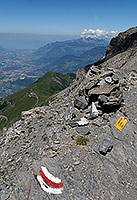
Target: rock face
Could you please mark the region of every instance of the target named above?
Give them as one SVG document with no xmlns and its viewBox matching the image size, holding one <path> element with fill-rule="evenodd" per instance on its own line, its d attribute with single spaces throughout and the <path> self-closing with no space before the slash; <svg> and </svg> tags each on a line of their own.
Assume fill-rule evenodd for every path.
<svg viewBox="0 0 137 200">
<path fill-rule="evenodd" d="M 131 28 L 124 32 L 119 34 L 117 37 L 113 38 L 112 39 L 110 43 L 106 49 L 105 60 L 106 60 L 116 55 L 125 51 L 130 48 L 135 47 L 133 46 L 137 46 L 137 27 L 133 27 L 135 28 Z"/>
<path fill-rule="evenodd" d="M 85 92 L 81 93 L 83 94 L 79 93 L 79 96 L 77 96 L 74 102 L 74 106 L 80 109 L 80 108 L 84 110 L 86 107 L 91 105 L 90 119 L 95 118 L 98 116 L 98 111 L 94 103 L 96 102 L 97 103 L 100 110 L 105 110 L 107 109 L 109 113 L 109 108 L 111 112 L 118 108 L 120 105 L 122 101 L 123 96 L 122 93 L 122 88 L 119 83 L 119 79 L 115 73 L 111 71 L 107 71 L 97 74 L 92 73 L 92 66 L 90 70 L 89 68 L 88 76 L 92 78 L 91 81 L 90 81 L 86 84 L 85 85 L 82 90 Z M 110 108 L 111 106 L 111 110 Z"/>
<path fill-rule="evenodd" d="M 0 133 L 0 178 L 1 182 L 0 187 L 0 198 L 4 200 L 8 199 L 13 200 L 24 200 L 28 199 L 39 200 L 43 200 L 47 199 L 54 200 L 87 200 L 92 199 L 96 200 L 100 199 L 105 200 L 132 200 L 136 199 L 137 193 L 137 167 L 136 163 L 137 159 L 137 110 L 136 106 L 137 96 L 137 49 L 133 47 L 111 58 L 99 66 L 92 66 L 85 76 L 81 75 L 82 70 L 79 70 L 80 74 L 71 86 L 57 94 L 49 104 L 48 106 L 42 107 L 36 107 L 29 111 L 22 113 L 22 118 L 9 128 L 4 128 Z M 38 183 L 36 178 L 39 173 L 41 166 L 45 166 L 52 175 L 59 178 L 63 184 L 63 191 L 60 195 L 55 195 L 44 192 Z M 126 118 L 127 124 L 121 132 L 114 126 L 117 121 L 121 116 Z M 76 142 L 78 138 L 82 138 L 81 135 L 90 141 L 84 146 L 77 146 Z M 81 103 L 81 99 L 84 99 L 84 107 L 77 106 L 76 99 Z M 94 113 L 98 113 L 95 118 L 90 116 Z"/>
</svg>

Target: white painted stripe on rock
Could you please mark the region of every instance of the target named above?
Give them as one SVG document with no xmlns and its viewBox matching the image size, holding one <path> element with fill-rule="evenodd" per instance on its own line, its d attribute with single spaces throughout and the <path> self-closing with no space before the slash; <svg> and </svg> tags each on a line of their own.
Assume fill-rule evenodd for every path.
<svg viewBox="0 0 137 200">
<path fill-rule="evenodd" d="M 63 188 L 57 188 L 59 189 L 49 187 L 43 180 L 41 176 L 39 176 L 38 174 L 37 179 L 41 186 L 42 190 L 48 193 L 57 194 L 61 194 L 63 190 Z"/>
<path fill-rule="evenodd" d="M 46 177 L 50 180 L 55 183 L 61 183 L 61 181 L 58 177 L 54 177 L 53 175 L 48 172 L 47 168 L 42 166 L 41 168 Z"/>
</svg>

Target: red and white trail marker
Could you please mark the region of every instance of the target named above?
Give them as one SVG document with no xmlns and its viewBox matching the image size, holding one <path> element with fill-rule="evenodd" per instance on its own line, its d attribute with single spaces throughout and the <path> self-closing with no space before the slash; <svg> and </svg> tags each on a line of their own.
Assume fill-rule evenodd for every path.
<svg viewBox="0 0 137 200">
<path fill-rule="evenodd" d="M 46 167 L 41 167 L 41 170 L 39 171 L 40 175 L 37 176 L 37 179 L 40 184 L 42 189 L 46 192 L 54 194 L 61 194 L 63 190 L 63 184 L 59 178 L 58 177 L 54 177 L 53 175 L 49 173 Z"/>
</svg>

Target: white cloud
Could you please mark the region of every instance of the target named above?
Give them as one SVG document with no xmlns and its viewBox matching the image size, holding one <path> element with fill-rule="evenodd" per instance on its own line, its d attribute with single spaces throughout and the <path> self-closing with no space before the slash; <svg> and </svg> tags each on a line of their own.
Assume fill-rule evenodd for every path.
<svg viewBox="0 0 137 200">
<path fill-rule="evenodd" d="M 92 38 L 107 39 L 111 39 L 111 38 L 116 36 L 118 33 L 118 31 L 111 31 L 109 32 L 105 30 L 95 29 L 97 30 L 91 29 L 83 29 L 85 30 L 81 33 L 81 37 L 84 38 Z"/>
</svg>

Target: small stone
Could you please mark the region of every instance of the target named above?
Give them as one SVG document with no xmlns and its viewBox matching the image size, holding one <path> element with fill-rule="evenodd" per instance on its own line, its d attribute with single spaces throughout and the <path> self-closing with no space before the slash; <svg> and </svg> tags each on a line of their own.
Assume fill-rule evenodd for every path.
<svg viewBox="0 0 137 200">
<path fill-rule="evenodd" d="M 78 121 L 80 121 L 80 118 L 75 118 L 71 120 L 67 123 L 73 128 L 78 126 Z"/>
<path fill-rule="evenodd" d="M 109 114 L 105 113 L 103 114 L 103 118 L 108 120 L 109 118 Z"/>
<path fill-rule="evenodd" d="M 109 76 L 105 78 L 105 81 L 110 84 L 113 82 L 111 77 Z"/>
<path fill-rule="evenodd" d="M 102 155 L 106 155 L 108 151 L 109 152 L 112 150 L 113 146 L 113 142 L 110 137 L 107 137 L 104 139 L 103 140 L 99 147 L 99 151 Z"/>
<path fill-rule="evenodd" d="M 97 121 L 92 122 L 92 124 L 97 126 L 100 127 L 101 126 L 101 122 L 99 120 L 95 120 Z"/>
<path fill-rule="evenodd" d="M 103 113 L 103 111 L 102 110 L 98 110 L 98 114 L 100 117 Z"/>
<path fill-rule="evenodd" d="M 71 112 L 69 107 L 66 111 L 65 115 L 64 116 L 65 121 L 66 121 L 71 118 Z"/>
<path fill-rule="evenodd" d="M 10 162 L 14 160 L 10 158 L 9 160 L 8 158 L 8 162 Z"/>
<path fill-rule="evenodd" d="M 81 162 L 78 161 L 74 162 L 74 164 L 75 166 L 81 164 L 79 163 Z"/>
<path fill-rule="evenodd" d="M 83 117 L 80 119 L 81 120 L 77 122 L 79 126 L 80 125 L 86 125 L 90 122 L 84 117 Z"/>
<path fill-rule="evenodd" d="M 60 141 L 59 140 L 55 140 L 54 143 L 55 144 L 60 144 Z"/>
<path fill-rule="evenodd" d="M 98 99 L 100 104 L 106 103 L 107 101 L 107 96 L 103 95 L 99 95 Z"/>
<path fill-rule="evenodd" d="M 74 171 L 74 167 L 72 166 L 73 167 L 69 167 L 68 171 L 70 172 Z"/>
<path fill-rule="evenodd" d="M 114 83 L 118 83 L 119 80 L 117 76 L 115 74 L 114 76 L 113 74 L 112 79 L 114 82 Z"/>
<path fill-rule="evenodd" d="M 57 152 L 58 151 L 58 147 L 52 147 L 52 151 Z"/>
<path fill-rule="evenodd" d="M 76 130 L 79 134 L 83 135 L 87 135 L 90 131 L 91 130 L 87 127 L 77 127 Z"/>
<path fill-rule="evenodd" d="M 92 102 L 90 113 L 90 115 L 89 119 L 96 119 L 94 118 L 98 117 L 98 111 L 96 107 L 94 102 Z"/>
<path fill-rule="evenodd" d="M 102 110 L 102 106 L 100 104 L 99 106 L 99 101 L 96 101 L 95 104 L 96 108 Z"/>
<path fill-rule="evenodd" d="M 81 97 L 77 97 L 74 102 L 74 106 L 80 109 L 84 109 L 83 110 L 88 106 L 87 100 L 86 102 L 85 96 L 79 96 Z"/>
<path fill-rule="evenodd" d="M 57 153 L 54 153 L 50 155 L 50 158 L 53 158 L 57 156 Z"/>
<path fill-rule="evenodd" d="M 92 67 L 90 69 L 92 73 L 96 74 L 100 73 L 100 71 L 96 66 L 92 65 Z"/>
</svg>

